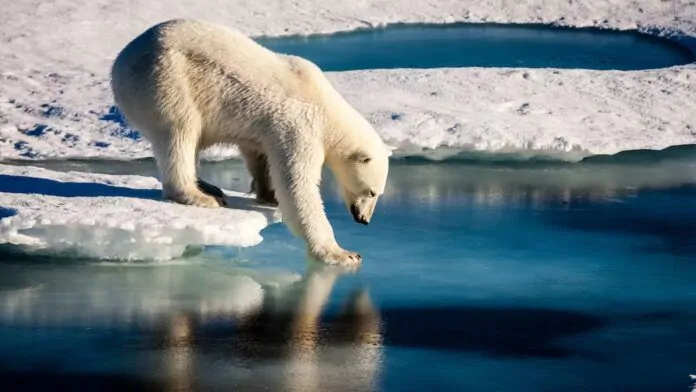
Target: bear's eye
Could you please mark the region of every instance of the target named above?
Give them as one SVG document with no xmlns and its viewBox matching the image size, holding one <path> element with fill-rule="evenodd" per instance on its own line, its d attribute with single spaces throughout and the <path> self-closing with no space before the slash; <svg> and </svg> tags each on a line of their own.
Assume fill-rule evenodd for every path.
<svg viewBox="0 0 696 392">
<path fill-rule="evenodd" d="M 351 154 L 349 158 L 353 161 L 356 162 L 363 164 L 369 163 L 372 159 L 371 157 L 366 154 L 362 152 L 355 152 Z"/>
</svg>

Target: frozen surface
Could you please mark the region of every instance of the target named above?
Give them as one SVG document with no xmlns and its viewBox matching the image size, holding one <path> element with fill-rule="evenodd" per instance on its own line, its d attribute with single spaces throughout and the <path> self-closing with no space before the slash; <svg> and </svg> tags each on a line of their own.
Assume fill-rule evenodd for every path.
<svg viewBox="0 0 696 392">
<path fill-rule="evenodd" d="M 476 150 L 546 150 L 550 154 L 564 151 L 570 159 L 592 154 L 612 154 L 620 151 L 639 149 L 662 149 L 671 145 L 690 144 L 696 141 L 696 124 L 691 114 L 696 110 L 694 76 L 691 71 L 676 69 L 656 71 L 629 72 L 618 74 L 606 71 L 490 69 L 417 70 L 395 73 L 380 70 L 343 73 L 335 77 L 338 86 L 344 86 L 345 95 L 374 123 L 388 142 L 401 148 L 397 153 L 419 153 L 423 148 L 450 147 L 464 147 Z"/>
<path fill-rule="evenodd" d="M 280 35 L 340 31 L 404 22 L 483 22 L 554 23 L 570 26 L 594 26 L 622 29 L 637 29 L 678 39 L 693 49 L 696 26 L 696 4 L 687 0 L 664 2 L 640 0 L 549 2 L 531 0 L 515 2 L 446 0 L 413 3 L 409 1 L 361 2 L 303 0 L 291 3 L 281 2 L 214 1 L 201 8 L 196 2 L 162 1 L 155 6 L 146 1 L 65 1 L 45 2 L 31 0 L 6 3 L 0 12 L 3 22 L 0 32 L 0 157 L 31 158 L 91 156 L 136 158 L 150 155 L 149 145 L 121 123 L 118 114 L 111 110 L 112 99 L 108 82 L 108 67 L 119 50 L 132 38 L 154 23 L 175 17 L 201 18 L 235 27 L 250 35 Z M 693 65 L 655 71 L 607 72 L 544 69 L 528 70 L 486 69 L 439 69 L 424 71 L 399 70 L 334 73 L 329 75 L 340 91 L 368 117 L 391 144 L 405 152 L 417 153 L 422 148 L 443 147 L 477 149 L 549 149 L 562 152 L 613 153 L 626 149 L 655 148 L 695 142 Z M 212 159 L 238 155 L 234 149 L 214 148 L 204 157 Z"/>
<path fill-rule="evenodd" d="M 270 223 L 278 221 L 274 210 L 255 205 L 253 199 L 236 192 L 227 192 L 230 209 L 208 209 L 180 205 L 162 200 L 159 182 L 154 177 L 101 175 L 76 172 L 57 172 L 35 167 L 0 166 L 0 243 L 12 244 L 31 250 L 52 253 L 68 252 L 99 259 L 144 259 L 165 260 L 181 256 L 189 245 L 223 245 L 244 247 L 258 244 L 262 239 L 259 232 Z"/>
</svg>

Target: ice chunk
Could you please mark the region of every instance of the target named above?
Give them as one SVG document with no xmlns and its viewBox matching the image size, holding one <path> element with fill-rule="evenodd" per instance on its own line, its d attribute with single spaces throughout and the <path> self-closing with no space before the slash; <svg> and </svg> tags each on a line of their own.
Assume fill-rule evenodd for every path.
<svg viewBox="0 0 696 392">
<path fill-rule="evenodd" d="M 261 240 L 260 231 L 268 225 L 281 220 L 277 209 L 256 205 L 252 198 L 236 192 L 226 191 L 230 208 L 209 209 L 176 204 L 162 199 L 160 183 L 153 177 L 104 175 L 76 172 L 58 172 L 35 167 L 0 165 L 0 243 L 10 243 L 34 250 L 53 252 L 74 252 L 83 256 L 104 259 L 145 260 L 165 260 L 180 256 L 189 245 L 223 245 L 244 247 L 258 244 Z"/>
</svg>

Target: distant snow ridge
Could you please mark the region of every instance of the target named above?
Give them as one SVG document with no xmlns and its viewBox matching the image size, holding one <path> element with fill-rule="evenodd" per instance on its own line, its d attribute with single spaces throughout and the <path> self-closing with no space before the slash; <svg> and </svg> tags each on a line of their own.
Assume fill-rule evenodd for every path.
<svg viewBox="0 0 696 392">
<path fill-rule="evenodd" d="M 236 192 L 226 191 L 230 209 L 209 209 L 180 205 L 162 200 L 159 181 L 152 177 L 101 175 L 74 172 L 62 173 L 34 167 L 0 166 L 0 244 L 14 244 L 34 251 L 67 252 L 99 259 L 142 260 L 166 260 L 181 256 L 189 245 L 204 245 L 251 246 L 261 242 L 260 231 L 268 225 L 279 221 L 280 217 L 275 209 L 257 206 L 251 198 Z"/>
<path fill-rule="evenodd" d="M 336 32 L 401 23 L 450 23 L 459 22 L 532 23 L 642 31 L 675 40 L 696 52 L 696 3 L 691 0 L 577 0 L 560 2 L 533 0 L 506 2 L 495 0 L 466 0 L 354 2 L 335 0 L 260 1 L 214 1 L 210 7 L 200 7 L 194 2 L 160 0 L 155 8 L 149 2 L 114 0 L 45 2 L 38 0 L 26 0 L 3 3 L 3 22 L 0 26 L 0 158 L 28 159 L 79 157 L 101 157 L 131 159 L 151 156 L 150 144 L 136 136 L 113 108 L 113 98 L 109 86 L 109 68 L 116 54 L 128 41 L 155 23 L 184 16 L 212 21 L 234 27 L 253 37 Z M 483 68 L 341 72 L 329 74 L 339 91 L 369 119 L 390 144 L 409 155 L 438 155 L 440 149 L 481 151 L 524 150 L 576 155 L 608 154 L 637 149 L 661 149 L 674 145 L 696 143 L 695 65 L 689 65 L 657 70 L 628 72 L 576 70 Z M 236 149 L 222 146 L 203 153 L 203 159 L 222 159 L 239 156 Z"/>
</svg>

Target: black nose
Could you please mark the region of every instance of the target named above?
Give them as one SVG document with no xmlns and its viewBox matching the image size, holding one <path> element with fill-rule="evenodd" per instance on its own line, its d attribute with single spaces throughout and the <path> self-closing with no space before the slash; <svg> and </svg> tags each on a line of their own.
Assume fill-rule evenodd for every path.
<svg viewBox="0 0 696 392">
<path fill-rule="evenodd" d="M 360 223 L 366 226 L 369 222 L 365 219 L 360 217 L 357 207 L 358 206 L 352 205 L 350 207 L 351 216 L 352 215 L 355 221 L 355 222 Z"/>
</svg>

